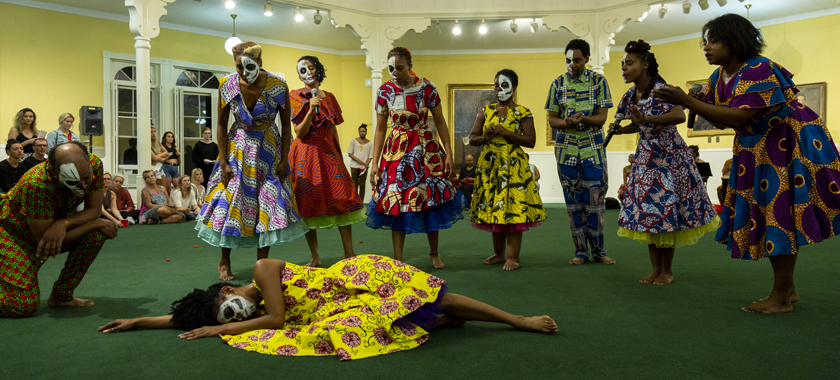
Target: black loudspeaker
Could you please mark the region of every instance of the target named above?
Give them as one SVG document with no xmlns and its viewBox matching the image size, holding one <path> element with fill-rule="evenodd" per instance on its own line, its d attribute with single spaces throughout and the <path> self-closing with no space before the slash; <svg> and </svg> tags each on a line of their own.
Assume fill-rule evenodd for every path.
<svg viewBox="0 0 840 380">
<path fill-rule="evenodd" d="M 79 111 L 79 121 L 80 119 L 79 127 L 81 135 L 96 136 L 100 136 L 104 134 L 103 117 L 103 111 L 102 107 L 86 106 L 82 106 Z"/>
</svg>

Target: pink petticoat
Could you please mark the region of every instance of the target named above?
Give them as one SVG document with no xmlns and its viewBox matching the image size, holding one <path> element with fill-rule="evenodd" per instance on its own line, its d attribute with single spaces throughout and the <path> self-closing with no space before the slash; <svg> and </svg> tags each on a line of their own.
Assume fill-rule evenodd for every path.
<svg viewBox="0 0 840 380">
<path fill-rule="evenodd" d="M 472 225 L 474 228 L 489 232 L 500 233 L 510 233 L 523 232 L 536 227 L 540 226 L 541 222 L 520 223 L 516 224 L 478 224 L 473 222 Z"/>
</svg>

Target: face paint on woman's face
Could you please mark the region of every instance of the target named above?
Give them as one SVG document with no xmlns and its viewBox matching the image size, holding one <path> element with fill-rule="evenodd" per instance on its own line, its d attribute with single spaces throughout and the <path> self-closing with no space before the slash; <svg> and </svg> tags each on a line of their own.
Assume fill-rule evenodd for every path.
<svg viewBox="0 0 840 380">
<path fill-rule="evenodd" d="M 393 56 L 388 59 L 388 69 L 390 76 L 394 79 L 396 79 L 396 64 L 395 62 L 396 56 Z"/>
<path fill-rule="evenodd" d="M 260 66 L 256 61 L 249 57 L 242 55 L 241 61 L 243 66 L 244 76 L 247 83 L 251 84 L 255 83 L 260 73 Z"/>
<path fill-rule="evenodd" d="M 299 75 L 299 79 L 303 82 L 308 85 L 312 85 L 315 81 L 314 77 L 308 67 L 306 60 L 300 60 L 297 65 L 297 70 Z"/>
<path fill-rule="evenodd" d="M 238 295 L 230 297 L 221 304 L 219 310 L 217 317 L 217 321 L 224 324 L 234 320 L 241 321 L 251 316 L 256 310 L 256 305 L 243 297 Z"/>
<path fill-rule="evenodd" d="M 498 96 L 499 101 L 504 102 L 511 98 L 513 94 L 513 86 L 511 80 L 507 76 L 503 75 L 499 75 L 498 79 L 498 83 L 499 89 L 497 96 Z"/>
</svg>

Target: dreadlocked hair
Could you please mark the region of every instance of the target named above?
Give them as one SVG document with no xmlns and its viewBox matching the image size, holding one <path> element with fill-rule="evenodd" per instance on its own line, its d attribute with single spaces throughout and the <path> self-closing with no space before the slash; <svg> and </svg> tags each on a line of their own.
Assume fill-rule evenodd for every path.
<svg viewBox="0 0 840 380">
<path fill-rule="evenodd" d="M 207 290 L 196 289 L 183 298 L 172 303 L 171 310 L 172 317 L 170 321 L 178 327 L 187 331 L 206 326 L 213 326 L 219 324 L 214 314 L 215 304 L 222 299 L 221 289 L 226 286 L 236 287 L 237 285 L 225 282 L 221 282 L 210 286 Z"/>
<path fill-rule="evenodd" d="M 306 60 L 310 62 L 313 66 L 315 70 L 314 76 L 316 81 L 320 84 L 322 84 L 326 77 L 326 70 L 322 63 L 321 63 L 317 57 L 313 56 L 302 56 L 298 61 Z"/>
<path fill-rule="evenodd" d="M 647 88 L 642 92 L 642 100 L 648 97 L 656 82 L 665 80 L 659 75 L 658 68 L 658 64 L 654 55 L 650 50 L 651 46 L 643 40 L 639 40 L 637 41 L 632 41 L 628 42 L 625 48 L 625 52 L 629 54 L 633 54 L 639 58 L 643 62 L 647 62 L 648 64 L 647 72 L 650 78 Z"/>
</svg>

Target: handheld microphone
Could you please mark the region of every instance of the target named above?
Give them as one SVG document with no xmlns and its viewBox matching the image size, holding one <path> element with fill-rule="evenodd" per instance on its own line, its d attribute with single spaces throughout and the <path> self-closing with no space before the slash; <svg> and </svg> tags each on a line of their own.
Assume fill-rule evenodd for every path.
<svg viewBox="0 0 840 380">
<path fill-rule="evenodd" d="M 606 148 L 614 134 L 617 129 L 621 127 L 620 124 L 621 121 L 626 119 L 625 115 L 621 113 L 617 113 L 615 116 L 615 120 L 613 124 L 610 125 L 607 137 L 605 138 L 603 146 Z"/>
<path fill-rule="evenodd" d="M 312 97 L 314 98 L 318 97 L 318 90 L 317 88 L 313 88 L 311 91 Z M 314 108 L 314 113 L 316 114 L 320 114 L 320 107 L 319 105 L 315 105 Z"/>
<path fill-rule="evenodd" d="M 687 128 L 692 129 L 694 128 L 694 120 L 696 119 L 696 115 L 694 111 L 690 110 L 689 111 L 687 127 Z M 689 94 L 702 92 L 703 88 L 703 85 L 699 83 L 694 83 L 689 90 Z"/>
</svg>

